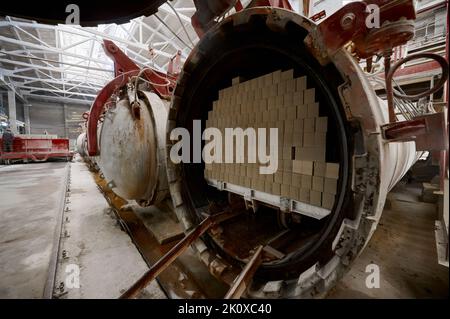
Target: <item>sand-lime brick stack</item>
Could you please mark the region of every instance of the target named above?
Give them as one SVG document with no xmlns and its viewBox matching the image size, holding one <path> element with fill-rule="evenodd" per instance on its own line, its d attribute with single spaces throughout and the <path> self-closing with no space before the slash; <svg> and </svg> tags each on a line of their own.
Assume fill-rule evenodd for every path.
<svg viewBox="0 0 450 319">
<path fill-rule="evenodd" d="M 218 128 L 225 137 L 225 128 L 278 128 L 278 169 L 275 174 L 263 175 L 259 174 L 260 163 L 248 163 L 247 156 L 243 164 L 236 164 L 215 163 L 205 165 L 205 178 L 217 180 L 284 197 L 315 206 L 332 209 L 335 199 L 339 174 L 339 164 L 333 163 L 326 163 L 326 142 L 328 122 L 328 118 L 319 116 L 319 104 L 316 100 L 316 93 L 314 88 L 308 88 L 306 75 L 295 79 L 293 70 L 278 71 L 243 82 L 241 78 L 233 78 L 232 86 L 219 91 L 219 99 L 213 102 L 213 108 L 208 114 L 206 127 Z M 232 145 L 223 145 L 223 155 L 226 147 L 232 147 Z"/>
</svg>

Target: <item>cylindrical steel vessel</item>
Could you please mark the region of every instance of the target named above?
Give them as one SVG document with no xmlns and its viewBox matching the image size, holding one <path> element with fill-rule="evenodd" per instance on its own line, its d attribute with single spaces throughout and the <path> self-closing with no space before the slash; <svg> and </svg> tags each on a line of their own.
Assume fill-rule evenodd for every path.
<svg viewBox="0 0 450 319">
<path fill-rule="evenodd" d="M 165 169 L 164 149 L 165 126 L 167 119 L 167 105 L 156 94 L 144 91 L 139 91 L 138 110 L 133 110 L 127 97 L 120 100 L 106 111 L 99 135 L 99 166 L 108 184 L 117 195 L 129 200 L 135 200 L 142 205 L 147 205 L 161 201 L 168 195 L 167 180 Z"/>
<path fill-rule="evenodd" d="M 319 220 L 302 217 L 302 221 L 290 230 L 293 235 L 277 260 L 265 260 L 258 270 L 252 285 L 247 292 L 247 297 L 282 297 L 291 298 L 323 296 L 344 274 L 369 240 L 379 221 L 388 191 L 400 180 L 417 158 L 414 143 L 385 143 L 381 136 L 380 125 L 387 123 L 387 108 L 378 98 L 361 69 L 348 52 L 342 49 L 334 55 L 320 58 L 330 61 L 325 65 L 321 65 L 305 44 L 307 36 L 314 37 L 319 31 L 313 22 L 295 13 L 281 9 L 265 8 L 253 8 L 232 15 L 214 27 L 202 38 L 185 63 L 174 94 L 167 127 L 167 159 L 175 142 L 169 139 L 170 133 L 175 127 L 183 127 L 192 133 L 193 127 L 192 120 L 201 119 L 204 127 L 214 103 L 219 97 L 219 91 L 231 85 L 231 79 L 240 76 L 250 80 L 278 70 L 292 69 L 295 76 L 307 76 L 307 88 L 314 88 L 320 107 L 321 116 L 327 116 L 329 120 L 326 144 L 326 159 L 339 164 L 336 199 L 329 215 Z M 175 209 L 185 228 L 189 229 L 198 224 L 213 207 L 217 210 L 233 210 L 227 192 L 216 189 L 206 182 L 204 176 L 205 164 L 174 163 L 169 159 L 167 163 L 168 182 Z M 270 219 L 263 222 L 254 221 L 254 225 L 240 228 L 249 221 L 244 219 L 239 222 L 231 222 L 220 226 L 220 236 L 209 233 L 195 243 L 194 247 L 200 257 L 217 277 L 227 282 L 234 277 L 227 273 L 240 268 L 250 255 L 241 252 L 246 241 L 251 241 L 253 245 L 270 243 L 269 238 L 261 235 L 266 229 L 272 231 Z M 255 214 L 260 216 L 267 214 L 264 210 Z M 242 233 L 254 231 L 250 236 Z M 266 287 L 279 287 L 276 291 Z"/>
</svg>

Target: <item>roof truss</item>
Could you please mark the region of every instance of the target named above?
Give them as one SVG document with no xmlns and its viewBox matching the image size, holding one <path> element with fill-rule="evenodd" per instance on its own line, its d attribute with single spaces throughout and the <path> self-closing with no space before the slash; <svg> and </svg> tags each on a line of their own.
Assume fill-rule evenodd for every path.
<svg viewBox="0 0 450 319">
<path fill-rule="evenodd" d="M 183 63 L 198 38 L 190 23 L 190 18 L 196 10 L 192 0 L 177 0 L 161 5 L 156 16 L 136 18 L 123 25 L 102 25 L 95 28 L 87 28 L 74 25 L 48 25 L 28 20 L 7 17 L 0 22 L 0 73 L 3 85 L 9 90 L 14 90 L 21 99 L 47 97 L 52 100 L 71 101 L 92 103 L 98 91 L 114 76 L 113 63 L 104 53 L 102 48 L 103 38 L 114 42 L 137 64 L 142 67 L 149 66 L 166 73 L 169 60 L 180 50 Z"/>
</svg>

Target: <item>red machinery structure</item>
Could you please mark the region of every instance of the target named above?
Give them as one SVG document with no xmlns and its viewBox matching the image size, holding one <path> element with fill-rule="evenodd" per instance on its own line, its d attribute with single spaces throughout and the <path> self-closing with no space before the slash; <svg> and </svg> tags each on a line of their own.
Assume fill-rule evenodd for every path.
<svg viewBox="0 0 450 319">
<path fill-rule="evenodd" d="M 23 136 L 16 136 L 13 141 L 11 152 L 5 152 L 3 146 L 3 139 L 0 137 L 0 162 L 10 163 L 11 162 L 41 162 L 53 159 L 59 159 L 72 160 L 73 154 L 70 150 L 69 143 L 69 139 L 65 138 L 53 138 L 51 137 L 45 138 L 41 136 L 35 137 L 28 135 Z"/>
</svg>

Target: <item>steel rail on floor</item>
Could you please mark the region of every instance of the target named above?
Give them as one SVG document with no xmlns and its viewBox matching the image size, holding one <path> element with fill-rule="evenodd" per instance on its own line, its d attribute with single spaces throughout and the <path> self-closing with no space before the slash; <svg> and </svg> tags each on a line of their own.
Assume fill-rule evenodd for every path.
<svg viewBox="0 0 450 319">
<path fill-rule="evenodd" d="M 240 299 L 242 295 L 246 290 L 252 279 L 257 270 L 262 262 L 263 248 L 262 244 L 256 248 L 256 249 L 250 260 L 239 275 L 235 280 L 227 293 L 223 299 Z"/>
<path fill-rule="evenodd" d="M 66 163 L 65 167 L 64 180 L 64 186 L 59 203 L 59 213 L 56 219 L 56 223 L 53 235 L 52 248 L 50 255 L 50 260 L 47 275 L 46 281 L 42 297 L 45 299 L 50 299 L 54 298 L 54 294 L 55 282 L 58 266 L 58 257 L 60 252 L 61 246 L 61 238 L 63 230 L 63 224 L 65 213 L 64 208 L 66 204 L 67 193 L 70 186 L 70 163 Z"/>
<path fill-rule="evenodd" d="M 173 262 L 197 239 L 201 236 L 213 226 L 238 215 L 240 213 L 226 212 L 208 216 L 195 228 L 191 231 L 151 267 L 143 276 L 118 298 L 121 299 L 127 299 L 136 297 L 139 293 L 141 291 Z"/>
</svg>

